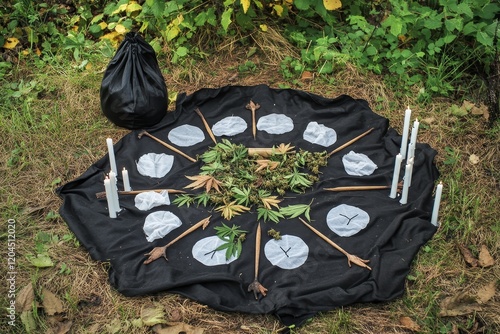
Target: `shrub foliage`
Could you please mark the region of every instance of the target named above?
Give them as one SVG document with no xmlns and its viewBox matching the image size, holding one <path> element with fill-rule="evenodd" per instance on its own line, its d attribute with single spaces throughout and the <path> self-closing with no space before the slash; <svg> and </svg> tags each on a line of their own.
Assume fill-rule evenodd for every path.
<svg viewBox="0 0 500 334">
<path fill-rule="evenodd" d="M 0 77 L 4 76 L 10 69 L 8 52 L 15 50 L 38 56 L 46 61 L 54 61 L 58 56 L 70 54 L 83 68 L 93 52 L 111 56 L 127 31 L 140 31 L 156 50 L 168 54 L 172 62 L 204 58 L 223 40 L 231 38 L 243 44 L 251 42 L 247 36 L 256 30 L 266 31 L 271 25 L 300 50 L 300 58 L 286 57 L 281 64 L 282 74 L 288 78 L 298 78 L 305 70 L 327 75 L 348 62 L 375 73 L 384 75 L 388 82 L 409 92 L 417 91 L 420 99 L 424 102 L 437 95 L 458 99 L 466 96 L 472 87 L 480 87 L 483 81 L 490 84 L 488 97 L 495 96 L 498 109 L 498 88 L 491 87 L 492 78 L 498 76 L 498 60 L 500 3 L 489 0 L 378 0 L 374 1 L 346 0 L 208 0 L 139 1 L 69 0 L 65 2 L 17 0 L 4 2 L 0 7 L 0 43 L 3 47 L 4 62 L 0 63 Z"/>
</svg>

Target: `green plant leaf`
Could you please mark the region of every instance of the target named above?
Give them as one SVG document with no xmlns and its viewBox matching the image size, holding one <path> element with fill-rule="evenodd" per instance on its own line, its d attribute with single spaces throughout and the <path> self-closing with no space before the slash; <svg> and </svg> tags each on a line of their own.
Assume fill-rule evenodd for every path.
<svg viewBox="0 0 500 334">
<path fill-rule="evenodd" d="M 233 8 L 226 8 L 222 15 L 221 16 L 221 24 L 225 32 L 229 31 L 228 30 L 229 25 L 232 23 L 231 17 L 233 12 Z"/>
<path fill-rule="evenodd" d="M 28 261 L 34 266 L 40 268 L 50 267 L 54 266 L 54 264 L 51 259 L 47 254 L 43 253 L 44 254 L 37 254 L 37 256 L 29 255 L 27 257 Z"/>
<path fill-rule="evenodd" d="M 290 219 L 292 219 L 298 217 L 303 214 L 310 222 L 310 204 L 296 204 L 294 205 L 288 205 L 290 206 L 280 208 L 280 213 Z"/>
</svg>

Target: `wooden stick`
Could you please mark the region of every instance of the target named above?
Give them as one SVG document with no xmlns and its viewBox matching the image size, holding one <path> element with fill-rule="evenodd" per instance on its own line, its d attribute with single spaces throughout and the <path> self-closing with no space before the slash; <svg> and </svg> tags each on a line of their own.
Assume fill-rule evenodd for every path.
<svg viewBox="0 0 500 334">
<path fill-rule="evenodd" d="M 350 145 L 357 141 L 371 132 L 375 128 L 370 128 L 370 129 L 358 136 L 347 142 L 334 150 L 328 154 L 328 157 Z"/>
<path fill-rule="evenodd" d="M 203 115 L 201 111 L 197 106 L 194 110 L 200 117 L 204 125 L 207 132 L 215 144 L 217 144 L 217 142 L 213 133 L 209 125 Z"/>
<path fill-rule="evenodd" d="M 342 186 L 344 187 L 324 188 L 323 187 L 324 190 L 331 191 L 339 192 L 344 191 L 355 191 L 372 190 L 390 189 L 390 186 Z"/>
<path fill-rule="evenodd" d="M 174 189 L 153 189 L 151 190 L 142 190 L 122 191 L 118 191 L 119 196 L 120 195 L 136 195 L 140 193 L 153 191 L 159 193 L 163 191 L 167 191 L 168 193 L 173 194 L 185 193 L 185 191 Z M 99 198 L 103 198 L 106 196 L 106 192 L 100 192 L 96 193 L 96 198 L 101 199 Z"/>
<path fill-rule="evenodd" d="M 358 257 L 347 252 L 342 248 L 327 237 L 326 236 L 299 217 L 299 220 L 310 229 L 317 235 L 333 247 L 343 254 L 348 258 L 348 264 L 350 268 L 351 266 L 351 262 L 361 267 L 367 268 L 367 269 L 371 270 L 371 268 L 367 265 L 365 264 L 370 261 L 368 260 L 363 260 Z"/>
<path fill-rule="evenodd" d="M 146 131 L 143 131 L 138 134 L 138 138 L 140 139 L 141 137 L 145 135 L 156 141 L 164 146 L 169 149 L 179 154 L 189 160 L 193 162 L 195 162 L 197 161 L 193 158 L 184 153 L 178 149 L 161 140 L 154 136 L 150 134 Z"/>
<path fill-rule="evenodd" d="M 150 252 L 145 254 L 145 256 L 150 256 L 142 263 L 148 264 L 160 258 L 160 257 L 164 257 L 168 262 L 168 258 L 166 256 L 166 249 L 195 230 L 201 227 L 204 229 L 208 226 L 211 216 L 210 217 L 205 218 L 194 225 L 173 240 L 168 243 L 167 245 L 153 248 Z"/>
<path fill-rule="evenodd" d="M 266 157 L 270 157 L 273 153 L 275 150 L 272 148 L 248 148 L 248 156 L 253 157 L 251 156 L 258 155 L 265 158 Z"/>
<path fill-rule="evenodd" d="M 255 273 L 253 282 L 248 286 L 248 292 L 252 291 L 256 300 L 258 299 L 258 295 L 259 293 L 266 296 L 268 289 L 263 286 L 258 280 L 259 266 L 260 259 L 261 237 L 261 225 L 260 222 L 257 226 L 256 234 L 255 251 Z"/>
<path fill-rule="evenodd" d="M 261 224 L 259 223 L 257 227 L 256 235 L 256 239 L 255 246 L 256 247 L 255 254 L 255 280 L 257 280 L 258 276 L 259 269 L 261 241 Z"/>
<path fill-rule="evenodd" d="M 255 113 L 260 107 L 260 105 L 259 104 L 255 104 L 251 99 L 250 102 L 246 105 L 246 109 L 251 110 L 252 114 L 252 131 L 254 139 L 255 141 L 256 137 L 256 113 Z"/>
<path fill-rule="evenodd" d="M 185 231 L 177 237 L 168 243 L 165 247 L 169 247 L 195 230 L 201 227 L 203 227 L 204 230 L 208 224 L 211 217 L 210 215 L 209 217 L 205 218 L 194 225 Z"/>
</svg>

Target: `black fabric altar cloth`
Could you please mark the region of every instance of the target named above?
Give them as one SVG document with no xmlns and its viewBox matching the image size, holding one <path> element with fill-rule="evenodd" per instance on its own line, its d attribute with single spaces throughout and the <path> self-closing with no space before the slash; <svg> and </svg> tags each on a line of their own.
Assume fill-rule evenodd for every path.
<svg viewBox="0 0 500 334">
<path fill-rule="evenodd" d="M 256 299 L 247 289 L 254 278 L 254 260 L 257 213 L 253 210 L 227 221 L 210 207 L 163 205 L 144 212 L 134 206 L 134 196 L 120 196 L 121 211 L 116 219 L 109 218 L 105 199 L 96 199 L 96 193 L 104 191 L 103 181 L 110 168 L 108 155 L 98 160 L 80 177 L 58 188 L 57 192 L 63 200 L 59 213 L 94 260 L 110 262 L 109 281 L 124 296 L 136 296 L 164 292 L 177 293 L 221 311 L 276 315 L 285 325 L 299 324 L 316 313 L 355 303 L 389 301 L 403 294 L 405 281 L 413 259 L 420 247 L 432 237 L 437 228 L 431 224 L 432 194 L 438 172 L 432 161 L 436 153 L 428 144 L 417 143 L 412 181 L 407 204 L 401 205 L 398 199 L 390 199 L 388 190 L 329 192 L 326 187 L 362 185 L 391 185 L 395 159 L 402 139 L 395 130 L 388 127 L 388 120 L 374 113 L 366 101 L 354 99 L 345 95 L 332 99 L 292 89 L 273 89 L 265 85 L 247 87 L 229 86 L 217 89 L 202 89 L 190 95 L 182 94 L 178 97 L 175 111 L 168 113 L 160 124 L 147 131 L 168 143 L 171 130 L 185 123 L 198 128 L 206 135 L 202 141 L 181 149 L 193 158 L 215 145 L 207 134 L 200 118 L 193 110 L 198 106 L 211 126 L 227 117 L 239 116 L 249 125 L 245 131 L 231 136 L 218 136 L 249 147 L 271 147 L 285 142 L 309 151 L 330 151 L 373 127 L 372 133 L 330 157 L 328 166 L 322 168 L 319 182 L 303 194 L 287 193 L 281 205 L 311 203 L 311 224 L 350 253 L 370 261 L 371 271 L 354 265 L 349 268 L 346 257 L 318 237 L 297 219 L 282 220 L 279 224 L 271 222 L 262 223 L 262 248 L 260 260 L 259 281 L 269 290 L 267 296 Z M 184 176 L 199 174 L 201 161 L 193 163 L 146 137 L 138 138 L 139 130 L 133 130 L 114 145 L 118 169 L 128 168 L 132 189 L 181 189 L 191 182 Z M 206 265 L 193 256 L 194 245 L 202 239 L 215 236 L 214 228 L 223 222 L 229 225 L 235 224 L 248 231 L 241 256 L 230 263 Z M 251 112 L 244 107 L 251 99 L 262 107 L 256 112 L 258 120 L 267 115 L 284 115 L 293 121 L 293 129 L 283 134 L 274 134 L 259 130 L 253 140 Z M 146 216 L 157 211 L 168 211 L 180 218 L 182 225 L 160 239 L 147 242 L 143 229 Z M 150 153 L 173 155 L 173 165 L 165 177 L 157 178 L 141 175 L 137 170 L 137 163 L 141 156 Z M 366 218 L 351 236 L 339 236 L 327 225 L 327 216 L 346 208 Z M 211 215 L 211 224 L 204 230 L 197 230 L 167 249 L 168 262 L 161 258 L 148 265 L 143 264 L 145 254 L 157 246 L 163 246 L 194 224 Z M 312 121 L 335 130 L 337 140 L 326 148 L 305 140 L 303 134 Z M 351 152 L 367 155 L 376 168 L 370 175 L 348 175 L 342 158 Z M 289 249 L 280 246 L 286 258 L 279 265 L 273 264 L 263 247 L 274 247 L 266 232 L 272 228 L 289 237 Z M 285 251 L 296 248 L 300 265 L 287 263 Z M 346 227 L 352 215 L 344 213 Z M 118 188 L 123 189 L 122 178 L 118 175 Z"/>
</svg>

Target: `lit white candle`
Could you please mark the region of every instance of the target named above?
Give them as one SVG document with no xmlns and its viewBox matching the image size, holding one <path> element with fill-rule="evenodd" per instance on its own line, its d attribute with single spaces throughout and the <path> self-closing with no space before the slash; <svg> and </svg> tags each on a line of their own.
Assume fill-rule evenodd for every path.
<svg viewBox="0 0 500 334">
<path fill-rule="evenodd" d="M 112 195 L 113 192 L 111 188 L 111 184 L 110 179 L 106 177 L 104 181 L 105 190 L 108 208 L 110 218 L 115 218 L 117 217 L 116 212 L 117 211 L 114 206 L 114 201 Z"/>
<path fill-rule="evenodd" d="M 131 191 L 131 189 L 128 172 L 125 167 L 124 167 L 122 171 L 122 176 L 124 187 L 124 191 Z"/>
<path fill-rule="evenodd" d="M 109 158 L 110 164 L 110 168 L 115 174 L 116 176 L 117 172 L 117 169 L 115 157 L 114 153 L 113 142 L 111 138 L 107 138 L 106 140 L 108 151 Z"/>
<path fill-rule="evenodd" d="M 434 204 L 433 209 L 431 220 L 431 223 L 436 226 L 438 226 L 438 216 L 441 198 L 442 195 L 443 185 L 441 181 L 436 187 Z"/>
<path fill-rule="evenodd" d="M 110 183 L 113 202 L 116 212 L 118 212 L 121 210 L 120 207 L 118 195 L 117 183 L 116 174 L 112 171 L 110 171 L 109 174 Z"/>
<path fill-rule="evenodd" d="M 400 153 L 396 156 L 394 169 L 392 182 L 390 194 L 390 198 L 396 198 L 397 191 L 397 187 L 399 182 L 400 166 L 401 168 L 402 157 L 401 153 Z"/>
<path fill-rule="evenodd" d="M 405 204 L 407 203 L 409 188 L 409 177 L 408 177 L 411 173 L 411 166 L 410 164 L 406 164 L 404 180 L 403 185 L 402 195 L 400 201 L 401 204 Z"/>
<path fill-rule="evenodd" d="M 406 158 L 408 139 L 410 122 L 411 114 L 411 109 L 408 107 L 405 111 L 405 115 L 403 128 L 402 139 L 401 145 L 400 152 L 404 160 Z"/>
</svg>

